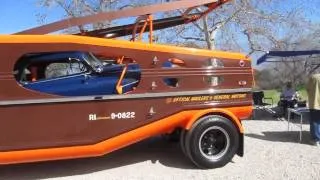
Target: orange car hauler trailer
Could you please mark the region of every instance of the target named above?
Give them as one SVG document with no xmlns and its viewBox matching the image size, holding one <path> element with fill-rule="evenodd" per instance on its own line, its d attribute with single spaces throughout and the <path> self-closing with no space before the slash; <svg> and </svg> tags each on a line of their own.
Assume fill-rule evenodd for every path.
<svg viewBox="0 0 320 180">
<path fill-rule="evenodd" d="M 86 32 L 76 35 L 39 35 L 40 30 L 48 29 L 49 25 L 13 35 L 0 35 L 0 53 L 2 57 L 0 69 L 0 133 L 0 164 L 7 164 L 64 159 L 99 156 L 103 155 L 152 136 L 164 134 L 179 130 L 181 147 L 186 156 L 190 158 L 193 163 L 202 168 L 210 168 L 222 166 L 229 162 L 234 154 L 243 155 L 243 128 L 240 120 L 250 117 L 252 109 L 252 100 L 251 89 L 253 82 L 251 63 L 247 57 L 238 53 L 159 45 L 93 37 L 86 36 Z M 89 52 L 102 60 L 111 57 L 116 60 L 113 64 L 122 67 L 122 72 L 117 76 L 119 80 L 114 87 L 117 94 L 81 96 L 63 96 L 28 88 L 27 84 L 39 84 L 45 82 L 54 82 L 69 78 L 76 75 L 65 75 L 61 77 L 21 82 L 17 75 L 23 68 L 19 69 L 17 63 L 26 59 L 26 63 L 22 63 L 26 68 L 35 61 L 33 54 L 43 56 L 49 53 L 53 54 L 70 51 Z M 122 93 L 124 86 L 122 80 L 126 78 L 129 73 L 128 69 L 131 63 L 137 63 L 140 68 L 140 78 L 136 87 L 131 91 Z M 86 70 L 82 75 L 86 78 L 81 81 L 83 87 L 90 85 L 91 74 Z M 149 28 L 135 25 L 129 32 L 153 30 L 151 19 Z M 34 66 L 39 70 L 35 71 L 45 73 L 49 68 L 38 62 Z M 200 5 L 200 1 L 178 1 L 172 3 L 187 2 L 189 8 Z M 212 1 L 207 7 L 212 9 L 227 1 Z M 161 9 L 171 3 L 165 3 L 157 6 Z M 191 17 L 195 20 L 208 12 Z M 171 26 L 160 20 L 158 23 L 167 26 Z M 97 76 L 102 71 L 92 70 Z M 130 62 L 122 62 L 123 59 L 130 59 Z M 79 20 L 74 22 L 87 23 Z M 117 12 L 116 15 L 125 13 Z M 103 13 L 107 17 L 109 13 Z"/>
</svg>

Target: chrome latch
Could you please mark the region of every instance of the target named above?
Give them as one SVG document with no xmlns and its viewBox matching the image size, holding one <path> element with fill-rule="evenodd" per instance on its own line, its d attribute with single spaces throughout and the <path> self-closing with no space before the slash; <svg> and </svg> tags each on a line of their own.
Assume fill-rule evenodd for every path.
<svg viewBox="0 0 320 180">
<path fill-rule="evenodd" d="M 152 65 L 156 65 L 159 60 L 158 60 L 157 56 L 155 56 L 152 61 Z"/>
<path fill-rule="evenodd" d="M 148 116 L 150 118 L 155 114 L 157 113 L 155 112 L 153 107 L 151 107 L 149 111 Z"/>
<path fill-rule="evenodd" d="M 157 86 L 155 81 L 153 81 L 151 85 L 151 90 L 154 90 Z"/>
<path fill-rule="evenodd" d="M 238 82 L 240 86 L 245 86 L 247 83 L 248 82 L 243 80 Z"/>
</svg>

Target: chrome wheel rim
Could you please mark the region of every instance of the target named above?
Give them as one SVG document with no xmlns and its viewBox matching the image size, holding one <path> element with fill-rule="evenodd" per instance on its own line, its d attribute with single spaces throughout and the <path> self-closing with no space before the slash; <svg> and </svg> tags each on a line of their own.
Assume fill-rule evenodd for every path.
<svg viewBox="0 0 320 180">
<path fill-rule="evenodd" d="M 212 160 L 216 160 L 219 159 L 224 156 L 227 152 L 229 148 L 230 144 L 230 138 L 227 132 L 223 128 L 216 126 L 212 126 L 204 131 L 201 135 L 199 141 L 199 149 L 202 155 L 208 159 Z"/>
</svg>

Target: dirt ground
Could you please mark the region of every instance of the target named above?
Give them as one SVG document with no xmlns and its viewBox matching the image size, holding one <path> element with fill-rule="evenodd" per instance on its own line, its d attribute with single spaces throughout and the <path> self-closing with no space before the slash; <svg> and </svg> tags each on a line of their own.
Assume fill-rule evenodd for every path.
<svg viewBox="0 0 320 180">
<path fill-rule="evenodd" d="M 0 179 L 109 179 L 124 179 L 136 180 L 145 179 L 147 180 L 156 179 L 234 179 L 320 179 L 320 147 L 310 145 L 309 124 L 306 122 L 303 126 L 303 139 L 301 143 L 298 142 L 299 128 L 292 125 L 292 130 L 288 132 L 287 121 L 273 119 L 266 114 L 264 115 L 259 114 L 258 120 L 249 120 L 243 121 L 245 129 L 245 153 L 244 157 L 235 156 L 232 161 L 222 168 L 206 170 L 198 170 L 182 153 L 178 144 L 167 142 L 160 138 L 153 138 L 139 143 L 102 157 L 94 158 L 37 163 L 5 166 L 0 167 Z"/>
</svg>

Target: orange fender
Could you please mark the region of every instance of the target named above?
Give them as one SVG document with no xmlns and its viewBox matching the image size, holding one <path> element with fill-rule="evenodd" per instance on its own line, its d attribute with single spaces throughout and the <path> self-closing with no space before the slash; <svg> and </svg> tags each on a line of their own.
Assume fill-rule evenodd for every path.
<svg viewBox="0 0 320 180">
<path fill-rule="evenodd" d="M 191 119 L 189 120 L 188 121 L 184 127 L 185 129 L 189 130 L 196 121 L 202 117 L 209 114 L 217 114 L 225 116 L 233 122 L 239 130 L 240 134 L 244 132 L 244 129 L 241 123 L 241 120 L 237 117 L 245 117 L 250 115 L 252 111 L 252 106 L 245 106 L 247 107 L 243 107 L 223 108 L 216 108 L 199 111 L 193 115 Z"/>
</svg>

